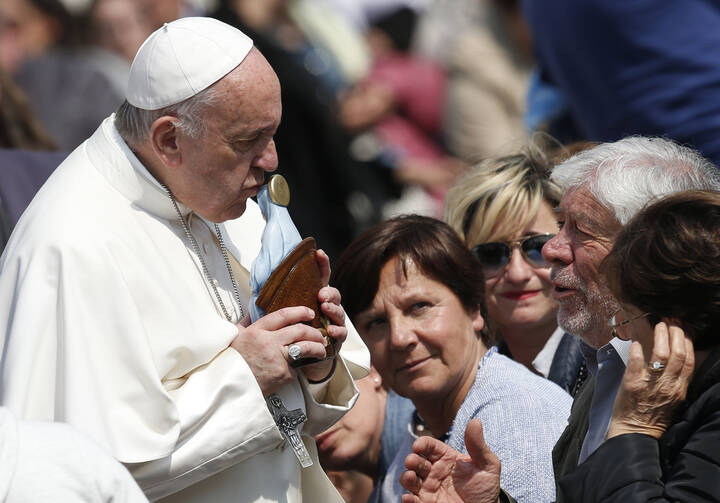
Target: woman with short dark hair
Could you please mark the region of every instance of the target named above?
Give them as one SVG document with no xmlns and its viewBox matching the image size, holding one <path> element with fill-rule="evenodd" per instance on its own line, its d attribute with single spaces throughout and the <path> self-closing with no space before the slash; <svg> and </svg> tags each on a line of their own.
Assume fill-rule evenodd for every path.
<svg viewBox="0 0 720 503">
<path fill-rule="evenodd" d="M 420 435 L 431 435 L 465 453 L 464 435 L 467 422 L 476 417 L 483 422 L 488 444 L 503 462 L 502 485 L 520 502 L 552 501 L 554 494 L 551 449 L 565 426 L 569 411 L 570 397 L 560 388 L 499 353 L 485 342 L 483 332 L 486 326 L 483 272 L 475 258 L 452 229 L 438 220 L 419 216 L 405 216 L 386 221 L 366 231 L 345 250 L 335 265 L 331 281 L 342 293 L 344 307 L 370 350 L 373 364 L 380 373 L 384 384 L 400 395 L 411 399 L 417 410 L 414 421 L 394 459 L 380 490 L 380 502 L 398 502 L 403 491 L 398 480 L 415 438 Z"/>
<path fill-rule="evenodd" d="M 720 302 L 720 193 L 709 191 L 688 191 L 665 198 L 643 210 L 623 228 L 604 264 L 609 285 L 622 307 L 611 322 L 612 329 L 619 337 L 634 340 L 626 373 L 616 399 L 606 441 L 572 473 L 560 481 L 567 502 L 597 502 L 720 501 Z"/>
</svg>

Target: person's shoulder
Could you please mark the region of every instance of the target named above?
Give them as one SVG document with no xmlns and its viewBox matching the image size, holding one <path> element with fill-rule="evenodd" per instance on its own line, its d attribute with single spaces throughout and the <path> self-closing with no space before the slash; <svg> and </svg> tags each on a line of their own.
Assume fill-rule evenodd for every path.
<svg viewBox="0 0 720 503">
<path fill-rule="evenodd" d="M 112 247 L 107 243 L 120 241 L 133 235 L 134 211 L 130 202 L 115 191 L 93 167 L 82 144 L 59 165 L 33 197 L 14 228 L 7 246 L 8 253 L 26 257 L 30 255 L 37 256 L 46 252 L 59 255 L 76 253 L 83 256 L 93 257 L 99 249 Z"/>
<path fill-rule="evenodd" d="M 491 355 L 490 376 L 494 381 L 500 395 L 515 398 L 524 397 L 524 400 L 540 404 L 548 404 L 561 407 L 565 406 L 569 407 L 572 401 L 572 397 L 560 387 L 551 381 L 530 371 L 523 365 L 501 354 L 495 352 Z"/>
<path fill-rule="evenodd" d="M 146 501 L 144 496 L 125 467 L 113 458 L 94 441 L 67 424 L 52 422 L 18 420 L 18 465 L 13 483 L 16 493 L 27 494 L 30 480 L 42 472 L 46 486 L 42 489 L 45 495 L 57 490 L 58 499 L 69 498 L 83 493 L 82 501 L 95 501 L 99 502 L 116 501 Z"/>
</svg>

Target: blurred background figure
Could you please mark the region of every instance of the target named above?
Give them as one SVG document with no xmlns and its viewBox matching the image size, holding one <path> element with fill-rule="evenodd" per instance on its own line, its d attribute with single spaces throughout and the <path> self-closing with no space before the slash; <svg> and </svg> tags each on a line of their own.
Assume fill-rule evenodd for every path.
<svg viewBox="0 0 720 503">
<path fill-rule="evenodd" d="M 400 183 L 423 187 L 430 198 L 424 209 L 424 213 L 439 216 L 446 190 L 465 165 L 449 156 L 442 145 L 442 128 L 446 91 L 445 71 L 435 63 L 417 56 L 410 49 L 417 22 L 417 15 L 412 9 L 406 7 L 390 12 L 373 21 L 367 33 L 367 39 L 374 59 L 369 75 L 340 100 L 339 115 L 341 124 L 352 134 L 370 133 L 377 143 L 379 160 L 392 170 L 395 177 Z M 386 212 L 385 216 L 420 209 L 402 207 Z"/>
<path fill-rule="evenodd" d="M 8 73 L 0 66 L 0 148 L 5 149 L 36 150 L 54 150 L 58 148 L 34 116 L 26 97 L 22 91 L 12 80 Z"/>
<path fill-rule="evenodd" d="M 221 0 L 213 16 L 220 20 L 237 27 L 250 36 L 276 72 L 281 84 L 283 119 L 275 136 L 275 141 L 279 159 L 279 172 L 285 176 L 292 191 L 292 198 L 289 210 L 298 229 L 302 236 L 314 236 L 319 244 L 333 260 L 353 237 L 361 226 L 373 224 L 378 219 L 376 205 L 370 202 L 373 191 L 382 192 L 383 183 L 375 183 L 373 178 L 366 177 L 364 172 L 373 173 L 350 158 L 348 139 L 336 121 L 335 97 L 322 82 L 320 76 L 310 71 L 296 52 L 287 46 L 284 38 L 278 38 L 276 28 L 293 22 L 287 17 L 286 0 L 259 2 L 252 0 Z M 355 193 L 364 201 L 351 213 L 350 202 Z M 293 25 L 292 33 L 300 33 L 297 26 Z"/>
<path fill-rule="evenodd" d="M 444 63 L 448 73 L 448 92 L 444 115 L 444 136 L 449 152 L 467 162 L 475 163 L 487 157 L 494 157 L 512 153 L 526 142 L 527 134 L 524 122 L 529 73 L 532 62 L 532 47 L 527 26 L 524 20 L 517 0 L 490 0 L 477 3 L 483 6 L 482 14 L 472 23 L 465 23 L 463 28 L 455 32 L 454 43 L 445 49 Z"/>
<path fill-rule="evenodd" d="M 220 0 L 219 5 L 219 12 L 215 15 L 226 16 L 229 10 L 246 25 L 281 48 L 295 61 L 296 65 L 313 75 L 323 87 L 324 91 L 333 102 L 339 92 L 365 74 L 369 65 L 369 53 L 360 33 L 356 30 L 332 7 L 325 7 L 312 0 L 267 0 L 263 1 L 243 0 Z"/>
<path fill-rule="evenodd" d="M 150 25 L 151 32 L 160 27 L 165 23 L 182 17 L 197 16 L 201 16 L 205 15 L 204 2 L 187 0 L 128 0 L 138 5 L 143 17 Z M 257 3 L 263 3 L 262 1 Z"/>
<path fill-rule="evenodd" d="M 465 173 L 447 194 L 445 220 L 460 236 L 479 261 L 485 277 L 485 294 L 490 322 L 500 338 L 498 346 L 501 353 L 521 363 L 533 372 L 549 379 L 573 395 L 587 376 L 579 339 L 557 327 L 557 304 L 551 297 L 553 286 L 550 280 L 550 266 L 541 256 L 542 247 L 558 230 L 553 208 L 559 204 L 561 191 L 548 177 L 552 164 L 539 145 L 531 144 L 523 152 L 505 157 L 486 159 Z"/>
<path fill-rule="evenodd" d="M 383 387 L 380 375 L 375 368 L 371 368 L 370 374 L 364 378 L 356 381 L 360 395 L 357 402 L 350 412 L 328 430 L 316 436 L 319 458 L 323 467 L 348 502 L 371 503 L 378 501 L 380 487 L 396 451 L 400 448 L 408 428 L 411 424 L 414 407 L 411 401 Z"/>
<path fill-rule="evenodd" d="M 71 39 L 72 33 L 68 28 L 71 21 L 70 15 L 61 2 L 34 2 L 23 0 L 5 0 L 0 5 L 0 62 L 3 68 L 10 73 L 16 72 L 22 63 L 27 59 L 40 55 L 56 43 L 62 43 Z"/>
<path fill-rule="evenodd" d="M 325 6 L 331 6 L 335 12 L 341 15 L 360 33 L 364 33 L 372 20 L 377 18 L 391 11 L 406 7 L 410 8 L 417 12 L 423 12 L 432 0 L 312 0 L 313 3 Z"/>
<path fill-rule="evenodd" d="M 127 63 L 109 53 L 81 45 L 84 34 L 76 18 L 69 13 L 60 0 L 4 0 L 0 5 L 0 24 L 3 28 L 0 37 L 0 62 L 27 96 L 34 113 L 56 143 L 64 150 L 71 150 L 93 133 L 102 120 L 122 102 L 127 74 Z"/>
<path fill-rule="evenodd" d="M 130 64 L 142 43 L 154 31 L 153 27 L 156 23 L 153 18 L 147 15 L 147 9 L 142 8 L 140 0 L 94 0 L 89 8 L 88 12 L 91 34 L 91 42 L 118 55 Z M 165 3 L 159 1 L 154 4 L 159 5 Z"/>
<path fill-rule="evenodd" d="M 698 149 L 716 164 L 720 164 L 720 54 L 716 49 L 720 44 L 720 4 L 715 0 L 687 0 L 679 3 L 656 0 L 629 2 L 622 0 L 523 0 L 523 9 L 531 30 L 540 72 L 541 86 L 555 86 L 563 96 L 576 129 L 576 138 L 598 141 L 613 141 L 629 135 L 661 136 L 671 138 Z M 554 134 L 565 142 L 569 139 Z"/>
<path fill-rule="evenodd" d="M 66 155 L 66 152 L 57 152 L 57 146 L 34 117 L 24 94 L 14 83 L 8 74 L 0 66 L 0 253 L 4 248 L 11 232 L 20 216 L 36 192 Z"/>
</svg>

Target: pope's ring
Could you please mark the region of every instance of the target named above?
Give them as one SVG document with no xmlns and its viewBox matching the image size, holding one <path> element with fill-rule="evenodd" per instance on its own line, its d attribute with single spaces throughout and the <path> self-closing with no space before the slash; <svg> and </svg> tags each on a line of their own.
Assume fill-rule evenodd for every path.
<svg viewBox="0 0 720 503">
<path fill-rule="evenodd" d="M 301 347 L 295 344 L 293 344 L 288 347 L 288 354 L 290 358 L 294 361 L 295 361 L 301 358 L 302 352 Z"/>
<path fill-rule="evenodd" d="M 655 373 L 659 373 L 663 371 L 665 367 L 665 364 L 659 361 L 653 361 L 648 364 L 648 370 L 651 372 Z"/>
</svg>

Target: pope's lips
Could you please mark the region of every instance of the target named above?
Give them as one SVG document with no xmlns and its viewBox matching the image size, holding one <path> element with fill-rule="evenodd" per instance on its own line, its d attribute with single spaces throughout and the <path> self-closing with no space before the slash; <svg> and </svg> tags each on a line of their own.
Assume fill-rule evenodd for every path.
<svg viewBox="0 0 720 503">
<path fill-rule="evenodd" d="M 500 296 L 512 300 L 516 300 L 516 301 L 528 299 L 533 297 L 539 294 L 542 290 L 528 290 L 526 291 L 512 291 L 500 293 Z"/>
</svg>

